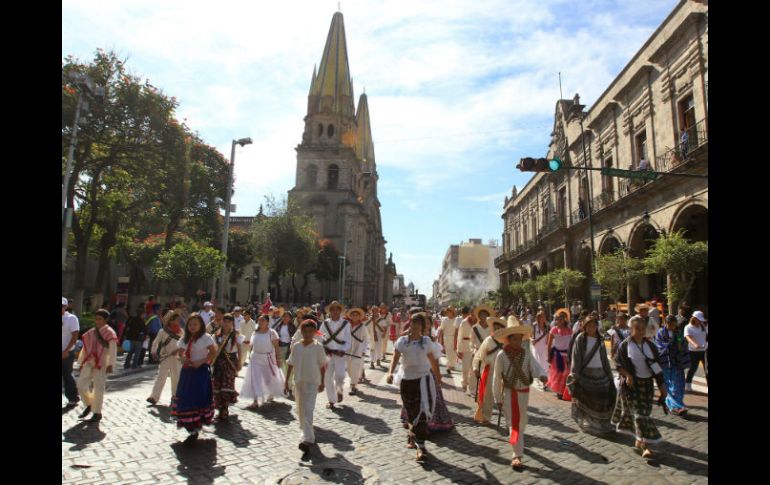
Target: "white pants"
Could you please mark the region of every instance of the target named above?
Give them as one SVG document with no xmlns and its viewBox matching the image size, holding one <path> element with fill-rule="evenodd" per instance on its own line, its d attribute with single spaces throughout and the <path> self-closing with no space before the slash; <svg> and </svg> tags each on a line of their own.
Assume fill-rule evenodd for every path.
<svg viewBox="0 0 770 485">
<path fill-rule="evenodd" d="M 96 369 L 90 362 L 83 365 L 80 369 L 80 374 L 77 381 L 77 385 L 78 391 L 83 401 L 86 406 L 91 406 L 91 411 L 96 414 L 101 414 L 106 382 L 106 365 L 100 369 Z M 91 390 L 91 384 L 93 381 L 93 390 Z"/>
<path fill-rule="evenodd" d="M 455 339 L 455 335 L 444 335 L 444 346 L 447 359 L 447 367 L 453 370 L 457 362 L 457 356 L 456 352 L 454 348 Z"/>
<path fill-rule="evenodd" d="M 247 342 L 242 343 L 244 344 L 240 344 L 240 351 L 241 349 L 240 358 L 240 365 L 242 369 L 245 362 L 248 356 L 251 349 L 251 344 Z"/>
<path fill-rule="evenodd" d="M 175 394 L 182 365 L 178 358 L 174 356 L 167 357 L 160 363 L 156 380 L 150 397 L 157 401 L 159 401 L 168 376 L 170 373 L 171 381 L 171 391 L 172 399 Z"/>
<path fill-rule="evenodd" d="M 349 356 L 347 358 L 347 366 L 348 374 L 350 378 L 351 387 L 356 386 L 362 376 L 363 366 L 363 358 L 357 358 Z"/>
<path fill-rule="evenodd" d="M 388 346 L 388 333 L 386 330 L 385 335 L 381 336 L 381 339 L 379 343 L 381 345 L 380 354 L 381 358 L 385 359 Z"/>
<path fill-rule="evenodd" d="M 472 365 L 473 355 L 471 351 L 466 351 L 468 352 L 463 352 L 462 361 L 462 378 L 461 385 L 464 387 L 468 386 L 468 390 L 473 391 L 475 390 L 475 384 L 476 380 L 475 375 L 472 370 Z"/>
<path fill-rule="evenodd" d="M 314 383 L 299 382 L 301 383 L 295 383 L 295 396 L 297 407 L 297 411 L 301 433 L 300 438 L 301 442 L 314 443 L 315 439 L 313 424 L 313 414 L 318 392 L 318 385 Z"/>
<path fill-rule="evenodd" d="M 327 358 L 327 367 L 325 373 L 325 381 L 324 383 L 328 400 L 332 403 L 337 403 L 337 393 L 341 394 L 343 391 L 345 376 L 347 368 L 346 356 L 330 355 Z"/>
<path fill-rule="evenodd" d="M 527 411 L 529 398 L 529 392 L 517 392 L 520 419 L 519 420 L 519 435 L 517 443 L 513 447 L 513 453 L 512 458 L 522 458 L 524 449 L 524 434 L 526 426 L 528 422 L 528 415 Z M 503 411 L 506 421 L 506 425 L 509 430 L 509 437 L 511 426 L 511 399 L 512 393 L 511 389 L 503 388 Z"/>
<path fill-rule="evenodd" d="M 372 338 L 370 353 L 370 362 L 375 362 L 379 360 L 383 357 L 382 350 L 381 342 L 379 340 L 375 342 Z"/>
</svg>

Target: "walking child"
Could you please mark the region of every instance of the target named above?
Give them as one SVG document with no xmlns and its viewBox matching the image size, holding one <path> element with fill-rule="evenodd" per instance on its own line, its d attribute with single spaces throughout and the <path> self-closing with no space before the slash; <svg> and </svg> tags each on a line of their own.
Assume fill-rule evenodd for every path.
<svg viewBox="0 0 770 485">
<path fill-rule="evenodd" d="M 83 347 L 78 360 L 80 364 L 80 373 L 77 383 L 78 391 L 86 407 L 79 417 L 83 419 L 93 411 L 93 415 L 89 422 L 99 422 L 102 417 L 102 407 L 106 383 L 106 375 L 112 372 L 117 356 L 117 336 L 112 328 L 106 323 L 110 313 L 105 309 L 100 309 L 95 312 L 95 327 L 87 331 L 82 337 Z"/>
<path fill-rule="evenodd" d="M 164 327 L 158 334 L 151 349 L 151 353 L 155 356 L 160 363 L 157 378 L 150 396 L 146 401 L 155 406 L 159 400 L 167 378 L 170 374 L 171 380 L 171 387 L 172 401 L 175 394 L 181 369 L 181 363 L 175 356 L 177 352 L 177 343 L 183 334 L 180 324 L 180 315 L 174 311 L 169 311 L 164 318 Z"/>
</svg>

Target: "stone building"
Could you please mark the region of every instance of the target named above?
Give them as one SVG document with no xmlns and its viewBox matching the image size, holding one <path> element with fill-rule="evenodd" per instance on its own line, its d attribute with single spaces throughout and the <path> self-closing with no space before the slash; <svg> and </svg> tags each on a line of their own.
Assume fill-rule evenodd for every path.
<svg viewBox="0 0 770 485">
<path fill-rule="evenodd" d="M 339 12 L 334 14 L 319 67 L 313 71 L 308 98 L 307 112 L 302 141 L 297 147 L 297 165 L 295 186 L 289 192 L 289 199 L 298 202 L 314 218 L 318 235 L 331 240 L 339 251 L 347 255 L 344 289 L 344 301 L 359 305 L 378 303 L 384 300 L 392 286 L 394 271 L 386 272 L 385 238 L 383 238 L 377 189 L 378 177 L 366 94 L 361 95 L 356 109 L 348 58 L 343 15 Z M 310 287 L 313 297 L 337 298 L 339 294 L 338 281 L 320 283 L 312 280 Z"/>
<path fill-rule="evenodd" d="M 587 111 L 577 95 L 571 100 L 560 99 L 556 104 L 553 128 L 546 158 L 557 158 L 574 167 L 605 167 L 638 170 L 648 162 L 653 171 L 708 174 L 708 3 L 701 1 L 685 0 L 680 2 L 592 106 Z M 495 260 L 501 285 L 533 278 L 561 267 L 577 268 L 590 276 L 574 296 L 590 302 L 591 241 L 597 254 L 605 254 L 622 247 L 631 256 L 642 257 L 660 233 L 684 229 L 686 238 L 699 241 L 708 240 L 708 179 L 665 176 L 646 182 L 633 179 L 604 176 L 598 171 L 562 169 L 552 173 L 538 173 L 519 191 L 514 187 L 510 198 L 506 197 L 504 207 L 503 255 Z M 630 288 L 631 303 L 664 296 L 665 275 L 648 275 Z M 707 271 L 697 277 L 688 299 L 694 308 L 708 309 Z M 593 229 L 593 241 L 588 216 L 590 211 Z"/>
<path fill-rule="evenodd" d="M 467 243 L 452 245 L 448 248 L 442 263 L 442 272 L 439 278 L 435 301 L 441 306 L 446 306 L 451 301 L 460 300 L 475 301 L 487 295 L 487 292 L 497 290 L 499 285 L 494 264 L 495 258 L 501 254 L 501 250 L 496 241 L 490 241 L 488 245 L 483 244 L 481 239 L 470 239 Z"/>
</svg>

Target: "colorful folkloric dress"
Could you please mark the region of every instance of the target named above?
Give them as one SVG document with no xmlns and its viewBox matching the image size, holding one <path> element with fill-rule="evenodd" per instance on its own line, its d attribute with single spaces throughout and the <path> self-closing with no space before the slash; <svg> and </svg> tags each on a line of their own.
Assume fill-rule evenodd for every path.
<svg viewBox="0 0 770 485">
<path fill-rule="evenodd" d="M 183 427 L 192 433 L 200 429 L 204 425 L 212 424 L 214 412 L 211 372 L 209 364 L 205 363 L 198 367 L 183 366 L 179 378 L 176 394 L 172 400 L 172 407 L 171 416 L 175 418 L 179 428 Z M 204 334 L 197 339 L 186 342 L 181 338 L 177 343 L 177 347 L 183 350 L 185 359 L 196 361 L 206 357 L 209 347 L 215 343 L 210 334 Z"/>
<path fill-rule="evenodd" d="M 553 341 L 548 353 L 551 357 L 547 386 L 552 390 L 558 394 L 562 394 L 564 400 L 568 399 L 568 391 L 565 386 L 567 377 L 570 372 L 567 355 L 572 333 L 572 329 L 568 327 L 554 327 L 549 331 L 553 336 Z"/>
<path fill-rule="evenodd" d="M 229 405 L 237 402 L 238 393 L 235 389 L 235 378 L 237 374 L 237 367 L 239 363 L 238 354 L 238 346 L 243 343 L 243 336 L 234 332 L 224 335 L 219 335 L 215 336 L 215 341 L 221 350 L 219 351 L 218 356 L 214 362 L 212 373 L 212 386 L 216 408 L 226 413 Z"/>
</svg>

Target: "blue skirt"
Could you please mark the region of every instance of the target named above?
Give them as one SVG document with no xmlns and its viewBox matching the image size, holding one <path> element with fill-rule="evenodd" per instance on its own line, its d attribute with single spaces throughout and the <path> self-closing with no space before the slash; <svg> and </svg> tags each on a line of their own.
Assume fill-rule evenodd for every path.
<svg viewBox="0 0 770 485">
<path fill-rule="evenodd" d="M 214 408 L 211 378 L 210 368 L 207 363 L 197 368 L 183 367 L 181 371 L 175 397 L 172 400 L 171 416 L 176 419 L 178 428 L 183 427 L 189 431 L 199 430 L 204 424 L 211 424 L 213 420 Z"/>
<path fill-rule="evenodd" d="M 672 410 L 685 408 L 683 400 L 685 393 L 685 374 L 684 370 L 673 367 L 671 368 L 663 368 L 664 379 L 668 393 L 665 401 L 668 408 Z"/>
</svg>

